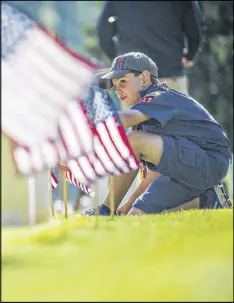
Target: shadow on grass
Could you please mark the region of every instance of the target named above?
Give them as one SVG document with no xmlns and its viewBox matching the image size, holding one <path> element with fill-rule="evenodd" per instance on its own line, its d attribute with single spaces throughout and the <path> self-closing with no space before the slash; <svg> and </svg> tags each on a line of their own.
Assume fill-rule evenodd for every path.
<svg viewBox="0 0 234 303">
<path fill-rule="evenodd" d="M 2 256 L 1 265 L 3 271 L 5 267 L 6 268 L 10 268 L 15 269 L 17 267 L 22 267 L 29 263 L 28 260 L 26 262 L 25 258 L 21 258 L 17 256 L 13 255 Z"/>
</svg>

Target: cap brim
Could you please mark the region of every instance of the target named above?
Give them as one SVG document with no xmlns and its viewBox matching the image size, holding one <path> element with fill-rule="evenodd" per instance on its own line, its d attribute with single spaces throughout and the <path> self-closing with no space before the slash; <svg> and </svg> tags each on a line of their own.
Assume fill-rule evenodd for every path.
<svg viewBox="0 0 234 303">
<path fill-rule="evenodd" d="M 109 68 L 104 68 L 98 69 L 96 75 L 99 77 L 101 77 L 106 74 L 110 72 L 111 72 L 111 67 L 107 67 Z"/>
<path fill-rule="evenodd" d="M 130 70 L 114 70 L 116 71 L 112 71 L 108 73 L 101 77 L 103 79 L 112 79 L 119 78 L 123 77 L 126 73 L 130 72 Z"/>
</svg>

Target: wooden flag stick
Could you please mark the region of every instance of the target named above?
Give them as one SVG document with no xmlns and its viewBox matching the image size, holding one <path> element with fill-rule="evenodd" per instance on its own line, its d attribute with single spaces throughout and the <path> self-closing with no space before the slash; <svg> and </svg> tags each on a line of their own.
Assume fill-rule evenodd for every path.
<svg viewBox="0 0 234 303">
<path fill-rule="evenodd" d="M 49 188 L 50 200 L 50 204 L 51 214 L 53 218 L 54 216 L 54 203 L 53 199 L 52 186 L 52 182 L 50 174 L 50 170 L 49 173 L 49 177 L 50 183 L 48 184 L 50 184 Z"/>
<path fill-rule="evenodd" d="M 66 176 L 67 170 L 65 169 L 61 169 L 60 167 L 60 171 L 63 181 L 63 195 L 64 211 L 64 215 L 66 219 L 68 216 L 68 210 L 66 209 L 68 209 L 67 205 L 68 207 L 67 202 L 68 204 L 67 197 L 67 185 Z"/>
<path fill-rule="evenodd" d="M 97 180 L 94 184 L 94 192 L 96 193 L 94 199 L 94 208 L 98 209 L 97 210 L 97 215 L 95 217 L 95 228 L 99 227 L 98 226 L 98 222 L 99 212 L 98 206 L 97 208 L 99 199 L 98 196 L 98 184 Z"/>
<path fill-rule="evenodd" d="M 110 219 L 113 219 L 115 212 L 115 201 L 114 197 L 115 195 L 114 182 L 114 178 L 112 177 L 110 177 Z"/>
</svg>

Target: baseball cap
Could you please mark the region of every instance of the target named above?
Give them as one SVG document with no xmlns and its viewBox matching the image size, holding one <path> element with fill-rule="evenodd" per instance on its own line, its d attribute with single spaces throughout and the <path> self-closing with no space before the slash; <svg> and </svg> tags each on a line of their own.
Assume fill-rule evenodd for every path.
<svg viewBox="0 0 234 303">
<path fill-rule="evenodd" d="M 103 76 L 100 78 L 105 79 L 110 79 L 119 78 L 123 77 L 126 73 L 133 71 L 137 71 L 142 72 L 146 70 L 153 76 L 157 78 L 158 76 L 158 68 L 154 61 L 146 55 L 140 52 L 130 52 L 119 56 L 114 59 L 111 67 L 111 71 L 107 73 Z"/>
</svg>

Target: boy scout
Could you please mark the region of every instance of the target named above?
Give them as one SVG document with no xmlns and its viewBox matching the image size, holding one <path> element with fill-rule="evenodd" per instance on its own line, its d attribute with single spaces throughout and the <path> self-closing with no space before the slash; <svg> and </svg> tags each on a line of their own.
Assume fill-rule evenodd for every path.
<svg viewBox="0 0 234 303">
<path fill-rule="evenodd" d="M 127 134 L 131 146 L 136 155 L 148 169 L 148 174 L 135 195 L 134 199 L 130 199 L 124 207 L 117 208 L 137 175 L 137 171 L 132 171 L 126 174 L 112 177 L 111 186 L 115 187 L 114 193 L 115 207 L 118 213 L 133 215 L 159 213 L 163 211 L 176 210 L 191 202 L 192 208 L 222 208 L 214 188 L 227 174 L 231 156 L 229 148 L 229 141 L 222 127 L 204 107 L 191 97 L 169 88 L 164 84 L 158 81 L 158 69 L 155 63 L 147 56 L 138 52 L 131 52 L 114 58 L 110 72 L 104 75 L 102 79 L 111 79 L 114 88 L 119 99 L 128 110 L 118 112 L 120 120 L 125 128 L 131 127 L 132 131 Z M 110 198 L 109 193 L 103 204 L 99 206 L 99 215 L 110 215 Z M 87 210 L 86 215 L 96 215 L 96 209 Z"/>
</svg>

